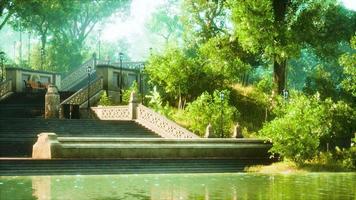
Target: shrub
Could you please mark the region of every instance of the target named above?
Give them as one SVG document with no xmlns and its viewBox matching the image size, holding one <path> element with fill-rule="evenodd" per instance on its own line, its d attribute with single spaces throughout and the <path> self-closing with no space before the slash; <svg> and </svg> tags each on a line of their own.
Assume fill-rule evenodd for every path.
<svg viewBox="0 0 356 200">
<path fill-rule="evenodd" d="M 137 95 L 138 100 L 140 101 L 141 97 L 141 95 L 139 93 L 139 89 L 138 85 L 136 81 L 134 81 L 130 88 L 126 90 L 125 89 L 123 93 L 122 104 L 124 104 L 125 105 L 129 103 L 130 97 L 132 92 L 134 91 Z"/>
<path fill-rule="evenodd" d="M 260 132 L 260 134 L 267 137 L 272 140 L 273 144 L 271 151 L 294 161 L 298 163 L 302 163 L 315 157 L 319 153 L 321 140 L 328 142 L 337 136 L 346 137 L 351 137 L 352 129 L 355 117 L 354 116 L 355 111 L 346 104 L 342 102 L 335 103 L 328 99 L 322 102 L 317 94 L 310 97 L 294 92 L 288 102 L 279 99 L 279 105 L 276 110 L 276 118 L 270 122 L 266 124 Z"/>
<path fill-rule="evenodd" d="M 113 105 L 113 104 L 109 96 L 108 96 L 106 91 L 104 92 L 102 93 L 104 94 L 102 94 L 98 103 L 98 105 L 105 106 L 109 106 Z"/>
<path fill-rule="evenodd" d="M 153 91 L 151 91 L 149 95 L 146 95 L 146 98 L 149 99 L 148 106 L 157 112 L 161 114 L 167 116 L 165 117 L 171 118 L 172 112 L 173 114 L 173 109 L 169 107 L 169 105 L 167 102 L 164 106 L 163 103 L 162 98 L 160 94 L 157 90 L 157 89 L 156 85 L 153 89 Z"/>
<path fill-rule="evenodd" d="M 324 170 L 331 171 L 354 171 L 356 168 L 355 162 L 356 154 L 356 147 L 352 147 L 348 149 L 343 148 L 341 149 L 337 147 L 332 151 L 325 152 L 321 152 L 314 158 L 311 161 L 304 164 L 303 167 L 311 169 L 313 171 L 326 171 Z"/>
<path fill-rule="evenodd" d="M 231 133 L 231 129 L 233 125 L 234 121 L 237 117 L 238 113 L 235 107 L 229 105 L 230 92 L 226 90 L 220 91 L 215 90 L 212 96 L 206 92 L 205 92 L 194 101 L 188 104 L 186 111 L 186 121 L 190 122 L 187 127 L 199 135 L 203 136 L 206 128 L 209 123 L 213 126 L 214 132 L 214 137 L 227 137 Z M 224 99 L 219 98 L 222 93 L 224 95 Z M 223 128 L 223 133 L 221 128 L 221 127 Z"/>
</svg>

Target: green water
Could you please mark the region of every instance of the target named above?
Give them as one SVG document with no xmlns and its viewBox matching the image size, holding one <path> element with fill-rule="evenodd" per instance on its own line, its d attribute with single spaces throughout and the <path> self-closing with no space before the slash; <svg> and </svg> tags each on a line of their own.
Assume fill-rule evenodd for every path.
<svg viewBox="0 0 356 200">
<path fill-rule="evenodd" d="M 38 199 L 42 200 L 53 199 L 73 200 L 90 199 L 100 200 L 123 199 L 164 199 L 171 200 L 192 199 L 203 200 L 222 199 L 226 200 L 249 199 L 301 199 L 305 200 L 320 199 L 325 199 L 356 200 L 356 173 L 313 173 L 301 174 L 269 175 L 238 173 L 232 174 L 163 174 L 131 175 L 87 175 L 65 176 L 12 176 L 0 177 L 0 200 L 33 199 Z"/>
</svg>

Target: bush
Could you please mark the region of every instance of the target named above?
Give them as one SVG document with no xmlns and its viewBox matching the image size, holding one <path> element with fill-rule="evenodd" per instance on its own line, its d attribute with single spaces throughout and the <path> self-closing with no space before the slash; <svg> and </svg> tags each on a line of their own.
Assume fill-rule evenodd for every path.
<svg viewBox="0 0 356 200">
<path fill-rule="evenodd" d="M 98 103 L 98 105 L 105 106 L 109 106 L 113 105 L 113 103 L 110 98 L 107 94 L 106 90 L 105 92 L 102 93 L 104 94 L 102 94 Z"/>
<path fill-rule="evenodd" d="M 142 100 L 141 99 L 141 95 L 139 93 L 139 89 L 138 85 L 136 81 L 134 81 L 130 88 L 126 90 L 125 89 L 123 93 L 122 104 L 124 104 L 125 105 L 129 103 L 131 94 L 134 91 L 137 95 L 138 101 Z"/>
<path fill-rule="evenodd" d="M 163 103 L 162 98 L 160 94 L 157 90 L 157 87 L 155 87 L 154 86 L 153 91 L 151 91 L 149 95 L 146 95 L 146 98 L 149 99 L 148 106 L 157 112 L 161 114 L 167 116 L 165 117 L 171 118 L 172 113 L 173 115 L 173 110 L 169 105 L 167 102 L 166 105 L 163 105 Z"/>
<path fill-rule="evenodd" d="M 276 153 L 284 157 L 292 160 L 298 163 L 302 163 L 315 157 L 319 153 L 321 140 L 325 142 L 331 142 L 336 136 L 350 138 L 353 131 L 355 111 L 346 104 L 342 102 L 335 103 L 328 99 L 322 102 L 317 94 L 311 97 L 309 97 L 296 92 L 292 93 L 289 103 L 279 99 L 279 105 L 276 110 L 276 118 L 270 122 L 266 124 L 260 132 L 261 135 L 269 138 L 273 142 L 272 153 Z"/>
<path fill-rule="evenodd" d="M 230 92 L 226 90 L 220 91 L 215 90 L 212 96 L 206 92 L 205 92 L 194 101 L 188 104 L 186 111 L 186 119 L 189 123 L 188 125 L 189 129 L 201 136 L 203 136 L 206 128 L 209 123 L 213 126 L 214 132 L 214 137 L 227 137 L 230 135 L 233 124 L 238 115 L 236 108 L 229 105 Z M 220 98 L 220 94 L 225 95 L 223 100 Z M 223 133 L 222 135 L 221 125 L 223 128 Z M 223 125 L 220 123 L 223 122 Z"/>
<path fill-rule="evenodd" d="M 355 162 L 356 156 L 356 147 L 352 147 L 348 149 L 343 148 L 341 149 L 337 147 L 336 146 L 335 150 L 327 152 L 320 152 L 314 159 L 307 163 L 303 165 L 303 167 L 308 169 L 308 168 L 312 171 L 354 171 L 356 168 Z"/>
</svg>

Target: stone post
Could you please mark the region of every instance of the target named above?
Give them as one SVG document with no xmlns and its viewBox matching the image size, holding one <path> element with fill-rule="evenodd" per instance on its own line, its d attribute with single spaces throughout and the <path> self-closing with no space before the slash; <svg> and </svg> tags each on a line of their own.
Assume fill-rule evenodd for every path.
<svg viewBox="0 0 356 200">
<path fill-rule="evenodd" d="M 206 128 L 206 129 L 205 133 L 204 138 L 207 138 L 212 137 L 213 133 L 213 128 L 210 122 Z"/>
<path fill-rule="evenodd" d="M 59 118 L 59 114 L 60 98 L 57 87 L 54 85 L 50 84 L 48 87 L 47 92 L 45 96 L 45 119 L 54 118 Z"/>
<path fill-rule="evenodd" d="M 52 159 L 57 152 L 55 151 L 58 151 L 55 146 L 57 146 L 58 148 L 59 143 L 57 137 L 58 136 L 54 133 L 40 133 L 36 142 L 33 146 L 32 157 L 34 159 Z"/>
<path fill-rule="evenodd" d="M 137 97 L 137 93 L 136 95 L 135 91 L 132 91 L 130 95 L 129 106 L 130 118 L 132 119 L 136 119 L 137 117 L 137 112 L 138 102 L 139 104 Z"/>
<path fill-rule="evenodd" d="M 234 132 L 232 136 L 232 138 L 243 138 L 242 131 L 240 126 L 239 123 L 236 123 L 235 127 L 234 128 Z"/>
</svg>

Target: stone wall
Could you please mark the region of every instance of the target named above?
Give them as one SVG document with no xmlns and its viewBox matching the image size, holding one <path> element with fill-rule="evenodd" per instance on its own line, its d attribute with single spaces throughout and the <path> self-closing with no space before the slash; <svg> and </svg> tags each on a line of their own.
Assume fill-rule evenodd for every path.
<svg viewBox="0 0 356 200">
<path fill-rule="evenodd" d="M 262 140 L 252 139 L 177 139 L 155 138 L 116 138 L 64 137 L 58 137 L 53 133 L 43 133 L 39 135 L 38 140 L 34 146 L 33 154 L 33 158 L 42 159 L 65 158 L 85 159 L 108 158 L 113 158 L 128 159 L 132 158 L 159 159 L 255 159 L 269 159 L 269 155 L 268 151 L 272 145 Z"/>
</svg>

